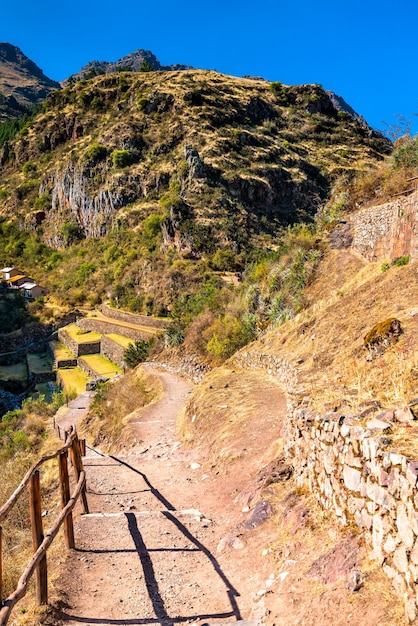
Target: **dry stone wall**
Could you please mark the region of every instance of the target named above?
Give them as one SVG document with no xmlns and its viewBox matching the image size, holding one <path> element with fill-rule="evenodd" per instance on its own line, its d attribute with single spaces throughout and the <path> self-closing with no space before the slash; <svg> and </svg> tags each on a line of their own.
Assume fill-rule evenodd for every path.
<svg viewBox="0 0 418 626">
<path fill-rule="evenodd" d="M 67 346 L 73 353 L 76 358 L 83 355 L 100 353 L 100 341 L 95 341 L 83 343 L 79 343 L 72 338 L 68 332 L 64 329 L 60 329 L 58 332 L 58 336 L 59 340 Z"/>
<path fill-rule="evenodd" d="M 316 498 L 321 506 L 335 516 L 342 525 L 355 524 L 364 535 L 371 557 L 377 560 L 392 583 L 395 590 L 405 603 L 405 614 L 408 621 L 412 622 L 418 617 L 418 461 L 396 451 L 392 442 L 393 429 L 407 428 L 409 424 L 395 423 L 381 419 L 368 419 L 335 413 L 319 414 L 310 410 L 297 388 L 298 380 L 297 370 L 285 360 L 262 352 L 249 350 L 237 354 L 232 361 L 237 367 L 262 369 L 271 375 L 279 377 L 288 393 L 288 408 L 284 427 L 285 451 L 288 460 L 294 467 L 294 475 L 298 485 L 309 490 Z"/>
<path fill-rule="evenodd" d="M 360 210 L 350 216 L 352 243 L 352 248 L 370 262 L 390 260 L 409 255 L 411 259 L 418 259 L 418 191 L 408 196 L 401 197 L 395 201 L 378 206 L 369 207 Z"/>
<path fill-rule="evenodd" d="M 370 548 L 372 558 L 377 559 L 399 595 L 405 599 L 406 615 L 411 622 L 417 617 L 418 592 L 418 493 L 417 488 L 418 462 L 391 449 L 392 440 L 390 436 L 392 424 L 378 419 L 370 420 L 364 425 L 356 418 L 335 414 L 319 415 L 302 406 L 291 403 L 287 415 L 285 448 L 287 455 L 293 462 L 297 484 L 310 490 L 323 508 L 332 511 L 344 526 L 353 521 L 361 529 Z"/>
<path fill-rule="evenodd" d="M 92 318 L 79 318 L 77 321 L 77 325 L 83 329 L 93 331 L 102 334 L 112 334 L 110 333 L 122 334 L 132 340 L 145 340 L 147 341 L 153 337 L 151 333 L 144 332 L 126 327 L 122 327 L 116 324 L 109 323 L 109 322 Z"/>
<path fill-rule="evenodd" d="M 107 316 L 117 320 L 122 321 L 128 322 L 132 324 L 164 329 L 170 325 L 170 321 L 157 319 L 147 316 L 128 313 L 127 312 L 112 308 L 105 304 L 102 304 L 102 313 Z"/>
<path fill-rule="evenodd" d="M 123 369 L 127 368 L 124 360 L 124 356 L 125 348 L 109 337 L 102 335 L 101 342 L 101 354 L 108 358 L 111 361 L 116 364 Z"/>
</svg>

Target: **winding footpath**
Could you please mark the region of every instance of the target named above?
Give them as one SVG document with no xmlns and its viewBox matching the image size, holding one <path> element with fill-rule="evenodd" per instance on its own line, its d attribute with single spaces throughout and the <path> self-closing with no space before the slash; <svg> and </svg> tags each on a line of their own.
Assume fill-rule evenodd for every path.
<svg viewBox="0 0 418 626">
<path fill-rule="evenodd" d="M 160 624 L 164 626 L 179 624 L 217 624 L 236 623 L 249 615 L 251 604 L 249 593 L 254 591 L 255 580 L 243 571 L 238 557 L 231 561 L 225 556 L 222 562 L 216 550 L 222 525 L 228 521 L 228 514 L 220 494 L 212 493 L 209 476 L 196 475 L 197 463 L 192 463 L 175 438 L 175 420 L 191 389 L 191 385 L 173 374 L 147 368 L 159 376 L 164 386 L 164 396 L 160 401 L 133 413 L 129 419 L 139 444 L 127 454 L 119 456 L 105 455 L 100 450 L 88 448 L 84 463 L 87 475 L 89 514 L 77 517 L 75 529 L 76 549 L 59 565 L 60 575 L 55 584 L 63 601 L 46 624 Z M 64 429 L 79 422 L 87 412 L 94 393 L 85 393 L 59 413 L 56 420 Z M 214 511 L 225 511 L 213 520 L 204 508 Z M 242 623 L 255 625 L 262 623 L 256 620 Z"/>
</svg>

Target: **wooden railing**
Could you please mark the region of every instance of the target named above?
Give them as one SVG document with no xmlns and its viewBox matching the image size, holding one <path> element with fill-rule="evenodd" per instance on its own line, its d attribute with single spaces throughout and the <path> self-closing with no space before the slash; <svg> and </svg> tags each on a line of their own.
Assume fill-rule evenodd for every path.
<svg viewBox="0 0 418 626">
<path fill-rule="evenodd" d="M 0 509 L 0 524 L 8 515 L 27 486 L 29 491 L 30 518 L 34 553 L 21 576 L 13 593 L 2 603 L 2 530 L 0 525 L 0 626 L 5 626 L 16 603 L 25 596 L 29 581 L 35 572 L 36 586 L 36 600 L 38 604 L 47 604 L 48 600 L 46 553 L 63 524 L 66 547 L 75 548 L 72 512 L 78 499 L 81 498 L 83 512 L 88 514 L 88 507 L 86 493 L 86 478 L 82 462 L 81 442 L 78 438 L 76 430 L 72 428 L 68 431 L 58 430 L 54 420 L 54 425 L 60 438 L 64 438 L 65 444 L 62 448 L 49 455 L 44 456 L 30 468 L 20 484 L 4 505 Z M 50 529 L 44 535 L 43 530 L 39 466 L 54 458 L 58 459 L 60 489 L 61 501 L 61 512 Z M 71 496 L 68 468 L 68 451 L 74 471 L 76 483 L 74 490 Z"/>
</svg>

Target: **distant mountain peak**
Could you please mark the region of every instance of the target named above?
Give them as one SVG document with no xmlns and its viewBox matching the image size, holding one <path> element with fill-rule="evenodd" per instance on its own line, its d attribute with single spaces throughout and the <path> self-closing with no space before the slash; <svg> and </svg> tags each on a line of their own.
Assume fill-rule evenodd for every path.
<svg viewBox="0 0 418 626">
<path fill-rule="evenodd" d="M 192 69 L 194 67 L 181 64 L 175 64 L 167 66 L 162 65 L 158 59 L 150 50 L 139 49 L 113 62 L 95 60 L 86 64 L 73 78 L 81 78 L 93 70 L 99 73 L 111 73 L 120 70 L 124 70 L 139 71 L 144 62 L 148 63 L 155 71 L 170 71 Z"/>
<path fill-rule="evenodd" d="M 47 77 L 40 68 L 23 53 L 18 47 L 6 42 L 0 42 L 0 93 L 4 96 L 8 98 L 12 96 L 19 104 L 25 107 L 30 107 L 40 102 L 52 91 L 60 88 L 59 83 Z"/>
</svg>

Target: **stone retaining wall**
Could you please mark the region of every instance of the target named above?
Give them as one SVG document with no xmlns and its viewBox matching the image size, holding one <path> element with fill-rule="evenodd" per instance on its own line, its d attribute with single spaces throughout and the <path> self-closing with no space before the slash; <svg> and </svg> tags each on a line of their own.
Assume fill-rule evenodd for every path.
<svg viewBox="0 0 418 626">
<path fill-rule="evenodd" d="M 405 600 L 406 617 L 413 622 L 417 615 L 418 591 L 418 493 L 417 488 L 418 462 L 391 449 L 391 427 L 406 428 L 403 424 L 392 425 L 379 420 L 370 420 L 363 426 L 359 418 L 347 417 L 335 413 L 320 415 L 296 404 L 291 404 L 287 416 L 285 450 L 289 459 L 293 462 L 297 484 L 310 490 L 323 508 L 332 511 L 343 526 L 353 521 L 362 530 L 371 552 L 371 557 L 377 560 L 392 583 L 398 595 Z"/>
<path fill-rule="evenodd" d="M 104 335 L 103 334 L 101 342 L 101 354 L 102 354 L 114 363 L 123 369 L 127 368 L 124 359 L 125 348 L 121 345 L 112 339 Z"/>
<path fill-rule="evenodd" d="M 418 461 L 397 452 L 392 444 L 391 434 L 394 430 L 407 428 L 404 423 L 398 423 L 381 419 L 367 419 L 335 413 L 319 414 L 310 410 L 298 397 L 297 382 L 297 370 L 284 359 L 256 351 L 244 351 L 232 358 L 237 367 L 262 369 L 271 375 L 277 375 L 288 392 L 289 399 L 284 431 L 286 456 L 294 468 L 294 474 L 298 486 L 308 489 L 316 498 L 321 506 L 333 514 L 343 526 L 354 522 L 363 534 L 372 558 L 377 560 L 392 583 L 396 592 L 405 602 L 405 616 L 412 623 L 418 615 Z"/>
<path fill-rule="evenodd" d="M 377 261 L 393 260 L 402 256 L 409 256 L 413 260 L 418 259 L 418 191 L 408 196 L 403 196 L 393 202 L 366 208 L 360 210 L 350 216 L 352 243 L 352 248 L 370 262 Z"/>
<path fill-rule="evenodd" d="M 242 351 L 232 357 L 232 361 L 237 367 L 241 367 L 245 369 L 261 369 L 274 376 L 278 376 L 286 390 L 291 393 L 295 390 L 298 382 L 298 376 L 297 371 L 286 359 L 282 359 L 272 354 L 264 353 L 254 350 Z"/>
<path fill-rule="evenodd" d="M 77 364 L 77 358 L 69 359 L 57 359 L 54 351 L 52 345 L 48 342 L 47 348 L 47 352 L 53 363 L 53 369 L 58 369 L 62 368 L 75 367 Z"/>
<path fill-rule="evenodd" d="M 79 318 L 76 324 L 82 328 L 103 334 L 109 334 L 113 333 L 117 334 L 121 334 L 133 340 L 150 340 L 154 335 L 150 333 L 144 332 L 126 327 L 122 327 L 116 324 L 109 323 L 105 321 L 92 318 Z"/>
<path fill-rule="evenodd" d="M 100 341 L 95 341 L 83 343 L 79 343 L 70 336 L 68 332 L 64 329 L 60 329 L 58 332 L 58 337 L 60 341 L 66 345 L 68 349 L 70 349 L 76 358 L 83 355 L 90 354 L 100 353 Z"/>
<path fill-rule="evenodd" d="M 152 317 L 141 315 L 134 314 L 112 308 L 105 304 L 102 304 L 102 313 L 107 316 L 118 320 L 128 322 L 137 325 L 149 326 L 151 327 L 165 329 L 170 325 L 171 321 L 167 320 L 156 319 Z"/>
<path fill-rule="evenodd" d="M 78 360 L 78 365 L 90 378 L 95 379 L 99 377 L 99 375 L 81 356 Z"/>
</svg>

